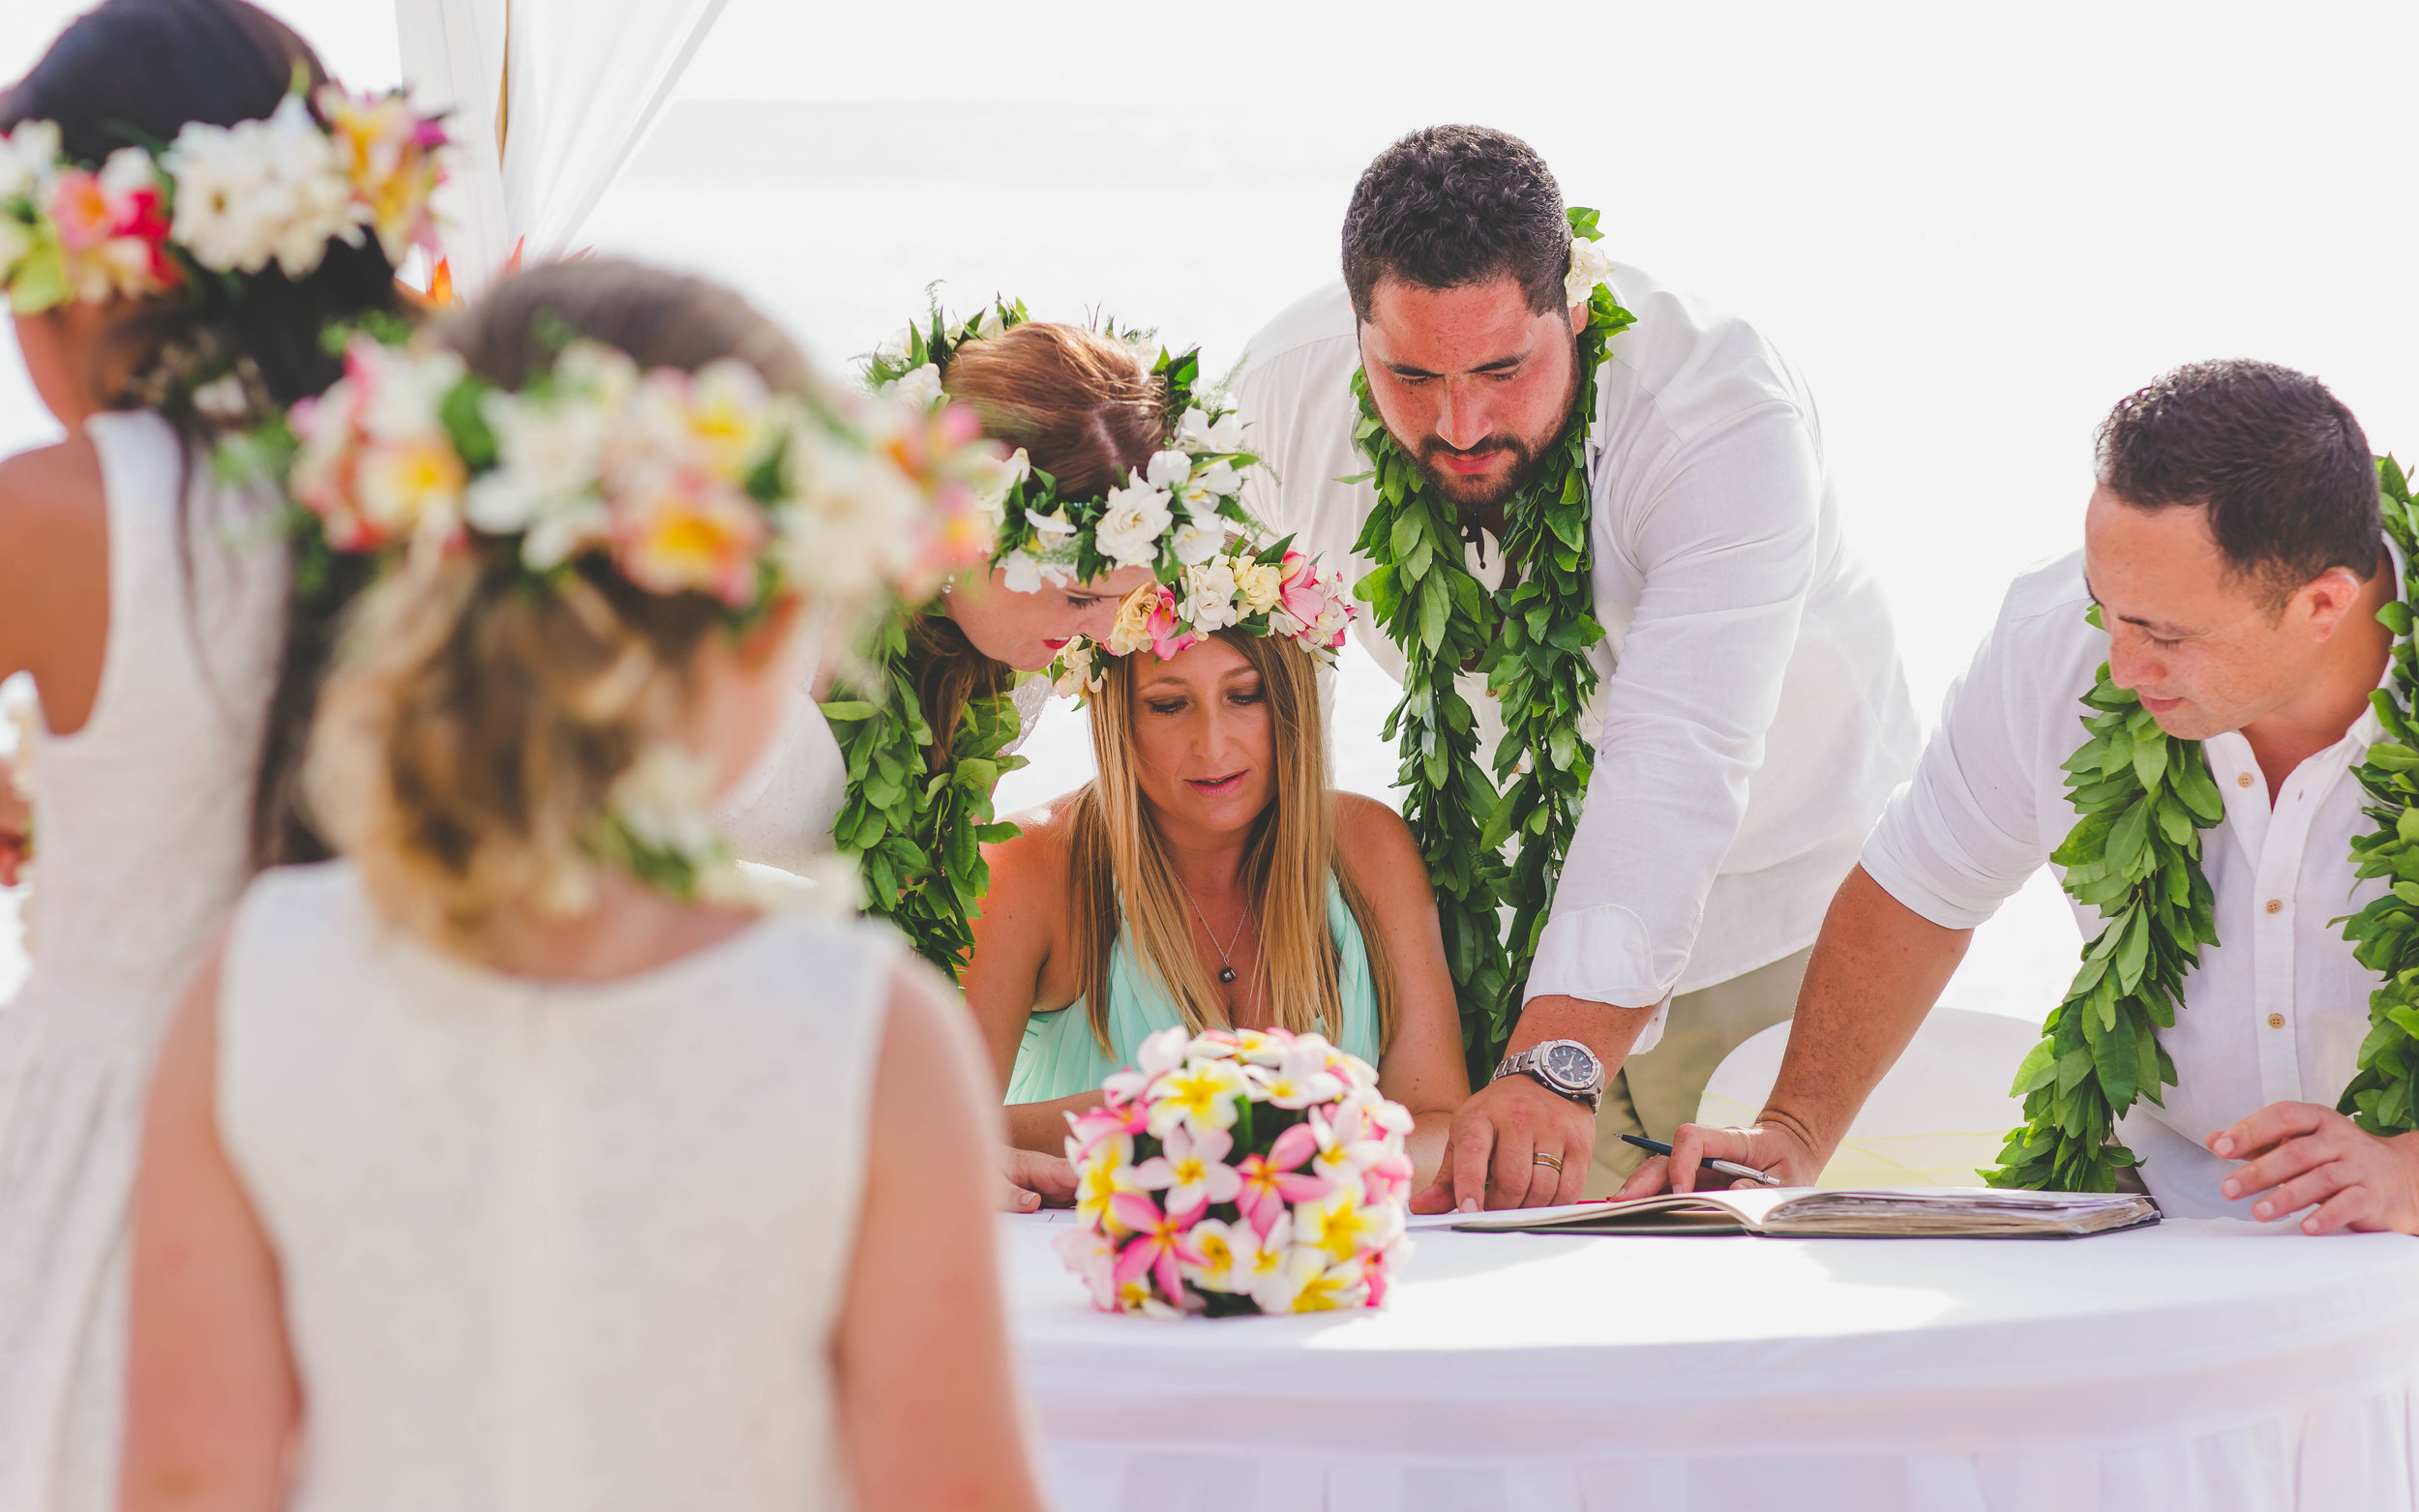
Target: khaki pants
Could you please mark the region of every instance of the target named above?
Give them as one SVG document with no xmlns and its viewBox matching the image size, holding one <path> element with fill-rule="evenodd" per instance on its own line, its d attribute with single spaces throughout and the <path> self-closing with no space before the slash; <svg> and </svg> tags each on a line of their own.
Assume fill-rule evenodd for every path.
<svg viewBox="0 0 2419 1512">
<path fill-rule="evenodd" d="M 1810 947 L 1728 981 L 1674 998 L 1661 1041 L 1650 1052 L 1630 1057 L 1607 1088 L 1598 1117 L 1598 1139 L 1586 1190 L 1588 1198 L 1609 1197 L 1648 1157 L 1647 1152 L 1621 1141 L 1624 1134 L 1637 1134 L 1668 1142 L 1679 1124 L 1693 1121 L 1707 1081 L 1729 1052 L 1760 1030 L 1790 1019 L 1810 955 Z"/>
</svg>

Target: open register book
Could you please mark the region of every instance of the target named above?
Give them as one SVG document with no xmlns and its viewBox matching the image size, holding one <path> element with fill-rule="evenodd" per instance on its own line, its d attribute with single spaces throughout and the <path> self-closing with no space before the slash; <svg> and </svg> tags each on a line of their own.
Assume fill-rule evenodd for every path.
<svg viewBox="0 0 2419 1512">
<path fill-rule="evenodd" d="M 1784 1237 L 1909 1237 L 2047 1238 L 2087 1236 L 2158 1222 L 2160 1213 L 2153 1200 L 2138 1195 L 2060 1193 L 1985 1188 L 1916 1187 L 1833 1190 L 1800 1187 L 1674 1194 L 1624 1201 L 1597 1201 L 1529 1209 L 1414 1217 L 1412 1228 L 1460 1230 L 1615 1234 L 1754 1234 Z"/>
</svg>

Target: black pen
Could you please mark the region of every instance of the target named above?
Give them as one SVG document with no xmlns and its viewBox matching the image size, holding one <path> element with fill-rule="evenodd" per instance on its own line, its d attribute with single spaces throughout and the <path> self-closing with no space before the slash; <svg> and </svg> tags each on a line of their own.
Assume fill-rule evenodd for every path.
<svg viewBox="0 0 2419 1512">
<path fill-rule="evenodd" d="M 1708 1158 L 1700 1161 L 1702 1166 L 1718 1173 L 1754 1181 L 1766 1186 L 1780 1186 L 1779 1179 L 1767 1172 L 1726 1160 Z M 1638 1136 L 1626 1134 L 1621 1137 L 1625 1141 L 1657 1155 L 1668 1157 L 1673 1153 L 1671 1144 Z"/>
</svg>

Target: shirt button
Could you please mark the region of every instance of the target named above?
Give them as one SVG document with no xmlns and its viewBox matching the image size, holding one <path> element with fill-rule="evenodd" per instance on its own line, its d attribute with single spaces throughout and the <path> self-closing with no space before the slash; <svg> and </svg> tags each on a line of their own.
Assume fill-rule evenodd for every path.
<svg viewBox="0 0 2419 1512">
<path fill-rule="evenodd" d="M 2265 911 L 2273 915 L 2281 912 L 2283 905 L 2282 901 L 2272 899 L 2265 904 Z"/>
<path fill-rule="evenodd" d="M 2253 775 L 2246 771 L 2237 774 L 2237 786 L 2248 788 L 2253 785 Z"/>
<path fill-rule="evenodd" d="M 2271 1013 L 2267 1019 L 2268 1025 L 2272 1028 L 2282 1028 L 2285 1022 L 2284 1016 L 2280 1013 Z"/>
</svg>

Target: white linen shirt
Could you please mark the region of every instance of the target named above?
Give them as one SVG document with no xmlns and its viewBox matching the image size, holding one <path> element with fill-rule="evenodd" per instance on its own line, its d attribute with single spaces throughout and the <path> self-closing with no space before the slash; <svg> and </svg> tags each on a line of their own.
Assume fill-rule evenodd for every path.
<svg viewBox="0 0 2419 1512">
<path fill-rule="evenodd" d="M 2246 737 L 2229 731 L 2201 744 L 2226 808 L 2225 822 L 2202 833 L 2202 866 L 2213 890 L 2219 945 L 2202 947 L 2174 1027 L 2156 1031 L 2178 1075 L 2163 1109 L 2141 1100 L 2119 1123 L 2119 1139 L 2144 1161 L 2143 1179 L 2170 1217 L 2249 1216 L 2249 1201 L 2225 1202 L 2218 1185 L 2238 1163 L 2210 1155 L 2201 1140 L 2264 1106 L 2286 1099 L 2334 1106 L 2353 1074 L 2376 975 L 2358 964 L 2335 921 L 2377 897 L 2386 879 L 2354 881 L 2350 839 L 2374 827 L 2361 813 L 2363 794 L 2350 773 L 2382 731 L 2370 710 L 2337 743 L 2301 762 L 2273 800 Z M 1862 864 L 1877 883 L 1911 910 L 1947 929 L 1970 929 L 1986 921 L 2062 843 L 2076 821 L 2061 765 L 2085 740 L 2080 700 L 2108 654 L 2108 637 L 2084 619 L 2089 603 L 2078 551 L 2029 571 L 2012 586 L 1995 626 L 1944 707 L 1943 720 L 1908 787 L 1891 804 L 1866 848 Z M 2097 907 L 2074 907 L 2086 939 L 2103 927 Z"/>
<path fill-rule="evenodd" d="M 1807 946 L 1873 820 L 1911 767 L 1920 738 L 1880 588 L 1844 543 L 1811 398 L 1798 377 L 1753 329 L 1619 265 L 1608 282 L 1638 323 L 1611 340 L 1589 434 L 1595 614 L 1607 633 L 1592 655 L 1600 681 L 1595 707 L 1580 731 L 1596 748 L 1594 774 L 1526 991 L 1638 1007 L 1726 981 Z M 1376 497 L 1372 484 L 1337 481 L 1365 471 L 1349 380 L 1360 361 L 1355 315 L 1340 282 L 1292 306 L 1252 340 L 1237 389 L 1249 441 L 1280 481 L 1247 484 L 1244 504 L 1357 581 L 1375 565 L 1352 549 Z M 1405 662 L 1370 615 L 1356 630 L 1378 663 L 1399 680 Z M 1489 762 L 1502 727 L 1494 703 L 1464 679 Z"/>
</svg>

